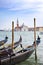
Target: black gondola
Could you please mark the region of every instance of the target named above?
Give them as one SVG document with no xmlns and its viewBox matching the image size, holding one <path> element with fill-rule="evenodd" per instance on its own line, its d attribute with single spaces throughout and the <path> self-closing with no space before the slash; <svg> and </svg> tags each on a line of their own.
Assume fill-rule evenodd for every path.
<svg viewBox="0 0 43 65">
<path fill-rule="evenodd" d="M 8 39 L 7 35 L 5 38 L 5 39 L 0 41 L 0 46 L 4 45 L 7 41 Z"/>
<path fill-rule="evenodd" d="M 22 40 L 22 39 L 21 35 L 19 41 L 14 43 L 14 49 L 21 44 Z"/>
<path fill-rule="evenodd" d="M 22 41 L 22 38 L 21 35 L 19 41 L 15 42 L 14 45 L 14 49 L 20 45 Z M 11 49 L 11 43 L 6 49 L 5 47 L 0 49 L 0 53 L 3 51 Z"/>
<path fill-rule="evenodd" d="M 28 46 L 28 47 L 19 51 L 15 53 L 11 52 L 13 53 L 6 55 L 8 56 L 4 56 L 0 57 L 0 63 L 3 65 L 3 63 L 5 64 L 9 63 L 7 64 L 12 64 L 10 63 L 14 64 L 12 63 L 17 64 L 25 60 L 30 57 L 33 52 L 35 49 L 36 48 L 34 43 L 33 42 L 32 46 Z M 40 42 L 40 40 L 37 40 L 36 43 L 38 46 Z M 37 41 L 38 41 L 38 42 L 37 43 Z"/>
</svg>

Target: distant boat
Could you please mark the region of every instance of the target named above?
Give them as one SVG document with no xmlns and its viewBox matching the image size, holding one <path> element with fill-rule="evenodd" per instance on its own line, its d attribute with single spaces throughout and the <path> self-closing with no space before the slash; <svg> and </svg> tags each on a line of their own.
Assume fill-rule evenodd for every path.
<svg viewBox="0 0 43 65">
<path fill-rule="evenodd" d="M 43 32 L 40 32 L 40 35 L 43 35 Z"/>
<path fill-rule="evenodd" d="M 4 45 L 8 40 L 8 37 L 6 35 L 5 39 L 0 41 L 0 46 Z"/>
<path fill-rule="evenodd" d="M 11 54 L 6 53 L 5 55 L 3 51 L 2 55 L 0 54 L 1 55 L 0 58 L 0 64 L 4 65 L 3 64 L 5 63 L 7 65 L 11 63 L 14 64 L 12 63 L 17 64 L 25 60 L 30 57 L 33 52 L 35 49 L 35 44 L 33 43 L 32 45 L 27 47 L 27 48 L 21 50 L 15 53 L 12 52 Z M 40 42 L 40 40 L 37 40 L 36 43 L 38 46 Z M 7 50 L 6 49 L 6 51 L 7 51 Z"/>
</svg>

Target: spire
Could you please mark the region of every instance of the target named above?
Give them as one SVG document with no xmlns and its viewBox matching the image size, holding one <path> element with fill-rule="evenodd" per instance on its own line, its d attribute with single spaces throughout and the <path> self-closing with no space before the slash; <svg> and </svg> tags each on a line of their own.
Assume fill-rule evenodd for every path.
<svg viewBox="0 0 43 65">
<path fill-rule="evenodd" d="M 19 27 L 19 22 L 17 17 L 17 27 Z"/>
</svg>

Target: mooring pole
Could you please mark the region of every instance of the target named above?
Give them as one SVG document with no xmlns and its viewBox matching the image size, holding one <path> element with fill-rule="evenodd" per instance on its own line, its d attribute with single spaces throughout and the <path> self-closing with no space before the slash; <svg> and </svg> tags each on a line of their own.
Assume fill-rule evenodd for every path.
<svg viewBox="0 0 43 65">
<path fill-rule="evenodd" d="M 37 63 L 37 56 L 36 45 L 36 19 L 34 17 L 34 35 L 35 47 L 35 60 Z"/>
<path fill-rule="evenodd" d="M 14 21 L 12 21 L 12 50 L 14 46 Z"/>
</svg>

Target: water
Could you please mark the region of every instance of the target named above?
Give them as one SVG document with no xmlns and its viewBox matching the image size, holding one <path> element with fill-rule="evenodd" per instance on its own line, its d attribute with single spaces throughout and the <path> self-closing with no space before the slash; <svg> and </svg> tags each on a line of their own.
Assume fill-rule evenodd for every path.
<svg viewBox="0 0 43 65">
<path fill-rule="evenodd" d="M 21 34 L 22 38 L 22 44 L 24 48 L 28 46 L 28 45 L 32 45 L 32 44 L 34 40 L 34 32 L 30 31 L 32 32 L 14 32 L 14 42 L 18 41 L 20 37 Z M 37 61 L 37 65 L 43 65 L 43 35 L 39 35 L 41 34 L 38 32 L 36 32 L 36 39 L 38 35 L 40 36 L 41 40 L 41 42 L 37 48 L 37 56 L 38 60 Z M 4 45 L 10 44 L 12 41 L 12 32 L 8 31 L 10 32 L 2 31 L 4 32 L 0 31 L 0 40 L 4 39 L 6 35 L 8 36 L 8 40 L 6 44 Z M 22 62 L 22 63 L 16 65 L 35 65 L 35 57 L 34 53 L 35 55 L 35 51 L 31 56 L 31 57 L 27 59 L 27 60 Z M 15 50 L 16 53 L 17 49 L 20 50 L 21 49 L 20 46 L 16 49 Z"/>
</svg>

